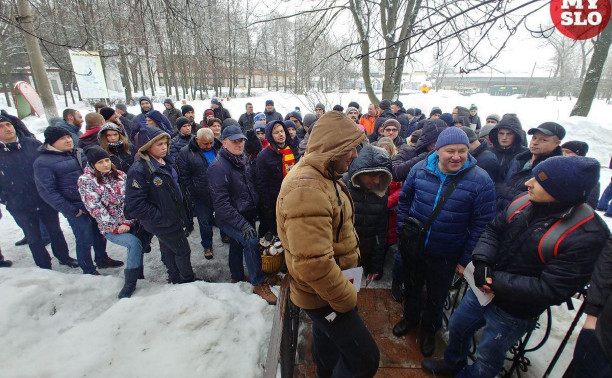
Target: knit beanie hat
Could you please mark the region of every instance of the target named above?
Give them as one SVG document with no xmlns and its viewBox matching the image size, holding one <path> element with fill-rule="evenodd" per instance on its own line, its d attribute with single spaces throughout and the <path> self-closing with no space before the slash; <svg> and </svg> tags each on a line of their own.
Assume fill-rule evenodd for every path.
<svg viewBox="0 0 612 378">
<path fill-rule="evenodd" d="M 265 122 L 261 121 L 258 121 L 254 123 L 253 129 L 257 132 L 264 132 L 265 134 L 265 130 L 266 126 Z"/>
<path fill-rule="evenodd" d="M 274 106 L 274 101 L 270 99 L 265 101 L 265 106 L 270 106 L 268 105 Z"/>
<path fill-rule="evenodd" d="M 472 104 L 469 109 L 470 111 L 474 110 L 478 110 L 477 106 L 474 104 Z"/>
<path fill-rule="evenodd" d="M 569 141 L 561 145 L 561 148 L 570 150 L 580 156 L 586 156 L 587 153 L 589 148 L 588 144 L 586 142 L 578 141 Z"/>
<path fill-rule="evenodd" d="M 263 113 L 257 113 L 254 117 L 254 122 L 257 122 L 261 120 L 266 118 L 265 114 Z"/>
<path fill-rule="evenodd" d="M 188 112 L 194 112 L 194 110 L 193 106 L 189 105 L 183 105 L 181 108 L 181 112 L 183 116 Z"/>
<path fill-rule="evenodd" d="M 325 109 L 326 110 L 324 105 L 321 103 L 317 103 L 315 106 L 315 110 L 318 109 L 322 109 L 325 113 Z"/>
<path fill-rule="evenodd" d="M 403 103 L 401 101 L 397 100 L 393 101 L 391 104 L 400 107 L 398 108 L 403 108 Z"/>
<path fill-rule="evenodd" d="M 547 159 L 534 167 L 532 171 L 535 179 L 547 192 L 559 202 L 574 205 L 584 202 L 593 188 L 599 180 L 600 172 L 600 164 L 596 159 L 579 156 L 555 156 Z"/>
<path fill-rule="evenodd" d="M 485 136 L 488 136 L 490 132 L 496 125 L 492 123 L 488 123 L 482 127 L 479 132 L 479 137 L 481 138 Z"/>
<path fill-rule="evenodd" d="M 406 114 L 409 114 L 413 116 L 415 115 L 415 111 L 414 108 L 408 108 L 406 112 L 408 113 Z"/>
<path fill-rule="evenodd" d="M 100 115 L 105 119 L 103 120 L 107 120 L 109 119 L 115 114 L 115 110 L 109 107 L 105 107 L 99 110 Z"/>
<path fill-rule="evenodd" d="M 110 158 L 108 152 L 101 147 L 96 145 L 91 145 L 85 149 L 85 154 L 87 158 L 87 161 L 91 168 L 94 168 L 95 164 L 99 161 L 103 159 Z"/>
<path fill-rule="evenodd" d="M 379 108 L 383 110 L 387 110 L 390 109 L 391 103 L 389 100 L 382 100 L 379 105 Z"/>
<path fill-rule="evenodd" d="M 301 123 L 302 123 L 302 117 L 301 113 L 297 111 L 294 111 L 290 113 L 290 117 L 294 117 L 295 118 Z"/>
<path fill-rule="evenodd" d="M 50 126 L 45 129 L 44 133 L 45 139 L 45 144 L 51 145 L 61 138 L 67 135 L 71 135 L 71 133 L 66 129 L 62 127 L 56 126 Z"/>
<path fill-rule="evenodd" d="M 214 111 L 212 109 L 208 109 L 206 110 L 205 111 L 205 117 L 212 116 L 214 116 Z"/>
<path fill-rule="evenodd" d="M 176 119 L 176 126 L 177 130 L 179 130 L 186 124 L 190 124 L 190 120 L 188 118 L 184 117 L 181 116 Z"/>
<path fill-rule="evenodd" d="M 358 114 L 358 109 L 354 107 L 351 107 L 349 106 L 346 111 L 347 116 L 349 112 L 350 113 L 352 111 L 357 112 Z"/>
<path fill-rule="evenodd" d="M 262 149 L 262 145 L 261 142 L 257 136 L 255 130 L 247 130 L 245 134 L 246 138 L 247 138 L 245 142 L 244 149 L 246 153 L 254 154 L 258 154 Z"/>
<path fill-rule="evenodd" d="M 430 112 L 430 117 L 436 114 L 441 115 L 442 113 L 441 109 L 438 107 L 433 107 Z"/>
<path fill-rule="evenodd" d="M 414 115 L 418 117 L 419 116 L 423 113 L 422 112 L 420 108 L 414 108 Z"/>
<path fill-rule="evenodd" d="M 443 120 L 448 126 L 452 126 L 454 123 L 453 117 L 452 114 L 448 113 L 444 113 L 440 115 L 439 119 Z"/>
<path fill-rule="evenodd" d="M 309 113 L 305 115 L 303 119 L 303 126 L 305 127 L 309 127 L 315 123 L 317 119 L 317 117 L 316 115 L 312 113 Z"/>
<path fill-rule="evenodd" d="M 344 107 L 338 104 L 339 105 L 335 105 L 332 110 L 335 111 L 343 112 L 344 111 Z"/>
<path fill-rule="evenodd" d="M 353 107 L 357 109 L 359 109 L 359 107 L 360 107 L 358 103 L 354 101 L 351 101 L 348 105 L 348 107 Z"/>
<path fill-rule="evenodd" d="M 215 97 L 214 96 L 211 100 L 211 104 L 214 104 L 220 106 L 221 104 L 219 100 Z"/>
<path fill-rule="evenodd" d="M 115 108 L 124 111 L 122 112 L 127 112 L 127 106 L 124 104 L 120 103 L 115 105 Z"/>
<path fill-rule="evenodd" d="M 454 144 L 465 144 L 469 148 L 470 143 L 468 137 L 464 131 L 459 128 L 455 127 L 449 127 L 441 132 L 438 138 L 434 148 L 436 150 L 447 145 Z"/>
<path fill-rule="evenodd" d="M 296 126 L 294 122 L 290 120 L 286 120 L 285 122 L 284 120 L 284 124 L 287 129 L 291 128 L 296 129 Z"/>
<path fill-rule="evenodd" d="M 472 143 L 478 139 L 478 138 L 475 132 L 469 127 L 464 126 L 459 128 L 464 131 L 467 136 L 470 143 Z"/>
<path fill-rule="evenodd" d="M 494 120 L 499 123 L 500 121 L 500 116 L 497 114 L 491 114 L 487 116 L 486 119 L 487 120 L 491 119 Z"/>
</svg>

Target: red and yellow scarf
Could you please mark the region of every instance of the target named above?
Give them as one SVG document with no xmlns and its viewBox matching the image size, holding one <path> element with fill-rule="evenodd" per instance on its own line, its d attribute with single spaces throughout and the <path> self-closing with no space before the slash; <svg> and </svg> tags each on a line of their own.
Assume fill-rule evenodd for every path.
<svg viewBox="0 0 612 378">
<path fill-rule="evenodd" d="M 293 153 L 290 147 L 286 146 L 285 148 L 278 148 L 278 150 L 281 154 L 282 156 L 283 172 L 283 178 L 287 175 L 290 170 L 295 164 L 295 158 Z"/>
</svg>

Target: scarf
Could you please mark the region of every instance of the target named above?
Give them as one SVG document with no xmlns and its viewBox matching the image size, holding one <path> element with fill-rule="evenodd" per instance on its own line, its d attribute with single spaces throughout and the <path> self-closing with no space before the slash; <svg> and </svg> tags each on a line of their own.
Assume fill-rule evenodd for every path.
<svg viewBox="0 0 612 378">
<path fill-rule="evenodd" d="M 295 158 L 293 152 L 289 146 L 285 146 L 284 148 L 278 148 L 279 153 L 282 155 L 283 173 L 283 179 L 295 164 Z"/>
</svg>

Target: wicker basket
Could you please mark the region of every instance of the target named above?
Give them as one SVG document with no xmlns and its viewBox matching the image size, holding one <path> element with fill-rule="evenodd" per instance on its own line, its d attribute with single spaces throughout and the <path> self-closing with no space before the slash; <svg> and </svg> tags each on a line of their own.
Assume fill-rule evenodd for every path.
<svg viewBox="0 0 612 378">
<path fill-rule="evenodd" d="M 284 264 L 284 253 L 280 253 L 272 256 L 268 255 L 261 255 L 262 263 L 262 271 L 267 274 L 275 274 L 279 273 L 282 268 Z"/>
</svg>

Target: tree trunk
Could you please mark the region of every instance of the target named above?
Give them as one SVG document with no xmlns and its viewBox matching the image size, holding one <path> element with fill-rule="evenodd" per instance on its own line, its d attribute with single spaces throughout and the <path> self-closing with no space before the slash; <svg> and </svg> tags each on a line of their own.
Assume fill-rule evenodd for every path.
<svg viewBox="0 0 612 378">
<path fill-rule="evenodd" d="M 119 48 L 119 69 L 121 77 L 122 85 L 124 86 L 124 90 L 126 98 L 126 103 L 129 103 L 132 99 L 132 89 L 130 84 L 129 73 L 126 56 L 122 46 L 120 43 Z"/>
<path fill-rule="evenodd" d="M 612 26 L 610 22 L 599 36 L 598 40 L 594 43 L 595 47 L 585 77 L 579 96 L 575 105 L 569 116 L 583 116 L 585 117 L 589 114 L 592 103 L 597 91 L 602 72 L 608 56 L 610 46 L 612 42 Z"/>
<path fill-rule="evenodd" d="M 368 37 L 368 34 L 361 18 L 363 6 L 362 0 L 350 0 L 350 9 L 358 31 L 360 39 L 360 45 L 362 58 L 361 59 L 362 76 L 364 81 L 364 85 L 371 104 L 379 105 L 380 101 L 374 92 L 372 87 L 370 67 L 370 56 L 369 58 L 370 49 Z"/>
<path fill-rule="evenodd" d="M 41 98 L 47 119 L 58 116 L 58 113 L 44 63 L 38 39 L 35 35 L 33 27 L 33 20 L 30 9 L 30 5 L 28 0 L 17 0 L 19 16 L 18 21 L 24 32 L 23 37 L 25 41 L 31 68 L 32 73 L 37 86 L 36 88 Z"/>
</svg>

